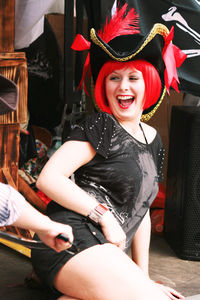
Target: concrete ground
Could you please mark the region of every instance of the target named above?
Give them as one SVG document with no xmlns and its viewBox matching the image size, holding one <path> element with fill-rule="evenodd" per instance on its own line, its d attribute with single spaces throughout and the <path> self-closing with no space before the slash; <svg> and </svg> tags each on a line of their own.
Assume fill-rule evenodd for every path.
<svg viewBox="0 0 200 300">
<path fill-rule="evenodd" d="M 176 289 L 184 295 L 187 300 L 200 300 L 200 261 L 189 261 L 178 258 L 171 249 L 163 237 L 152 235 L 150 254 L 150 274 L 152 279 L 159 281 Z M 50 298 L 42 291 L 35 289 L 29 289 L 23 285 L 25 277 L 30 273 L 32 269 L 30 261 L 28 258 L 1 244 L 0 245 L 0 299 L 13 300 L 49 300 Z"/>
<path fill-rule="evenodd" d="M 200 300 L 200 261 L 194 261 L 184 260 L 177 257 L 164 238 L 158 236 L 152 235 L 151 243 L 150 256 L 150 277 L 154 280 L 163 282 L 163 284 L 167 285 L 175 289 L 185 296 L 189 300 Z"/>
</svg>

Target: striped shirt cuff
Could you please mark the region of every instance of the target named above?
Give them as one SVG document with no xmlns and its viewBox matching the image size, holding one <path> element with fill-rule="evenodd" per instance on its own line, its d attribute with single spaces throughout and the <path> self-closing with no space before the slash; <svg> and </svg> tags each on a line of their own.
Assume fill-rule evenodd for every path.
<svg viewBox="0 0 200 300">
<path fill-rule="evenodd" d="M 17 191 L 9 185 L 1 183 L 0 184 L 0 226 L 4 226 L 13 224 L 18 218 L 20 216 L 25 200 L 23 196 Z"/>
</svg>

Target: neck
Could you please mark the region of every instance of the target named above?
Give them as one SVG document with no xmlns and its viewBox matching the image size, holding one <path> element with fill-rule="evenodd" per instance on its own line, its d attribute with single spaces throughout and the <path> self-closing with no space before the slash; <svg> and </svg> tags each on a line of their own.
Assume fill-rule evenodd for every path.
<svg viewBox="0 0 200 300">
<path fill-rule="evenodd" d="M 140 129 L 139 123 L 140 125 L 140 120 L 141 116 L 137 117 L 139 118 L 132 120 L 134 119 L 130 120 L 118 120 L 121 126 L 128 132 L 132 135 L 135 136 Z"/>
</svg>

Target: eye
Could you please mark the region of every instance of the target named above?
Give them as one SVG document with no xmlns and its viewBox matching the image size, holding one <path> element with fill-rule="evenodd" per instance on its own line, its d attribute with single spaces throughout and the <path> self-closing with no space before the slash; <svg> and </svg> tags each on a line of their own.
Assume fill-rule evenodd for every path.
<svg viewBox="0 0 200 300">
<path fill-rule="evenodd" d="M 120 77 L 116 75 L 111 75 L 109 78 L 109 80 L 114 81 L 120 80 Z"/>
<path fill-rule="evenodd" d="M 129 80 L 134 81 L 138 80 L 140 78 L 137 76 L 129 76 Z"/>
</svg>

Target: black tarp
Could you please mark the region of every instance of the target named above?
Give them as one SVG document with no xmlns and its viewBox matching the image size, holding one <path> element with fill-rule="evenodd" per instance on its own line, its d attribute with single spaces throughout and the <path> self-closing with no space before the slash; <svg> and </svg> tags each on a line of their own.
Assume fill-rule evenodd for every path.
<svg viewBox="0 0 200 300">
<path fill-rule="evenodd" d="M 179 69 L 178 74 L 179 72 L 180 84 L 179 89 L 185 92 L 193 95 L 200 96 L 200 21 L 200 0 L 177 0 L 173 1 L 167 0 L 153 0 L 149 1 L 145 0 L 127 0 L 128 5 L 135 8 L 139 14 L 140 18 L 140 25 L 141 29 L 144 33 L 148 33 L 154 23 L 161 23 L 165 25 L 170 29 L 174 25 L 174 43 L 187 54 L 187 58 L 183 64 Z"/>
</svg>

